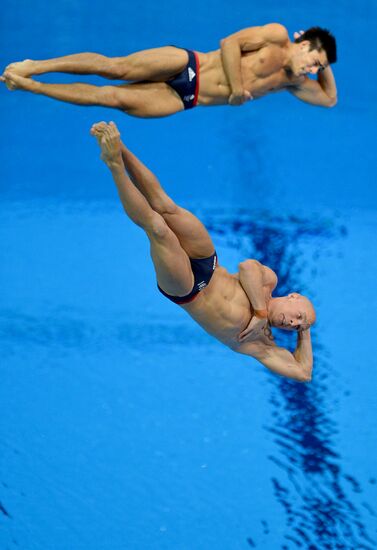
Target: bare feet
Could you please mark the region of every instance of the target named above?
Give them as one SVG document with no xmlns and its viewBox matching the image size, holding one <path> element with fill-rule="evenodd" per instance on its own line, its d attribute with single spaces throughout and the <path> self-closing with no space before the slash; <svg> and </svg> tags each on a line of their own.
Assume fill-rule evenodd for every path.
<svg viewBox="0 0 377 550">
<path fill-rule="evenodd" d="M 26 59 L 20 62 L 16 62 L 12 63 L 6 67 L 4 72 L 9 71 L 23 77 L 29 77 L 36 73 L 32 71 L 34 71 L 37 64 L 38 63 L 30 59 Z"/>
<path fill-rule="evenodd" d="M 0 80 L 4 82 L 9 90 L 17 90 L 36 91 L 38 87 L 39 83 L 29 78 L 22 77 L 17 74 L 7 70 L 0 78 Z"/>
<path fill-rule="evenodd" d="M 90 134 L 97 138 L 98 144 L 100 146 L 101 139 L 103 136 L 104 131 L 108 123 L 104 122 L 99 122 L 94 124 L 93 124 L 90 131 Z"/>
<path fill-rule="evenodd" d="M 91 135 L 96 137 L 101 150 L 101 159 L 111 168 L 123 166 L 121 151 L 120 134 L 114 122 L 107 123 L 103 122 L 100 122 L 93 125 L 90 131 Z"/>
</svg>

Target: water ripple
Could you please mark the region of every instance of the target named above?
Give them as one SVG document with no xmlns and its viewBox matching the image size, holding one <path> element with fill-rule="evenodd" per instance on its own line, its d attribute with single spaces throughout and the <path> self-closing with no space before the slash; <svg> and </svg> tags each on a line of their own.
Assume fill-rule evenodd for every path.
<svg viewBox="0 0 377 550">
<path fill-rule="evenodd" d="M 302 548 L 314 550 L 342 548 L 350 550 L 362 549 L 373 550 L 377 543 L 370 535 L 366 527 L 365 511 L 375 517 L 375 511 L 370 503 L 361 504 L 351 496 L 362 493 L 362 486 L 354 475 L 343 471 L 342 458 L 337 450 L 335 439 L 338 429 L 336 423 L 330 414 L 331 408 L 328 378 L 327 350 L 321 344 L 314 327 L 313 334 L 313 346 L 316 351 L 316 365 L 315 382 L 306 385 L 278 377 L 270 378 L 272 390 L 270 401 L 273 411 L 274 422 L 264 428 L 273 435 L 276 451 L 269 459 L 277 466 L 281 474 L 271 478 L 274 495 L 286 514 L 286 529 L 281 548 L 287 550 L 291 548 Z M 228 245 L 240 251 L 240 258 L 254 257 L 277 272 L 279 277 L 278 294 L 286 294 L 294 289 L 312 296 L 313 290 L 310 286 L 316 275 L 316 263 L 322 251 L 335 240 L 347 236 L 347 230 L 344 225 L 334 223 L 333 218 L 313 217 L 309 219 L 295 216 L 274 216 L 267 212 L 252 215 L 246 210 L 241 209 L 236 212 L 218 211 L 209 213 L 206 218 L 206 226 Z M 291 340 L 289 334 L 276 335 L 278 344 L 289 348 Z M 256 548 L 255 538 L 247 538 L 249 545 Z"/>
</svg>

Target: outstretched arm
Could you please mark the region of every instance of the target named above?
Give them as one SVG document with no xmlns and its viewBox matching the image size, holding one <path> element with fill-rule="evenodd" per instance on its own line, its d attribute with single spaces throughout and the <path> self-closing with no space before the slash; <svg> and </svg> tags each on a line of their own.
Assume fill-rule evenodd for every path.
<svg viewBox="0 0 377 550">
<path fill-rule="evenodd" d="M 317 80 L 310 79 L 309 77 L 304 77 L 303 82 L 287 89 L 295 96 L 305 102 L 315 105 L 326 107 L 332 107 L 336 105 L 337 101 L 337 91 L 335 79 L 331 67 L 329 66 L 322 71 L 319 70 Z"/>
<path fill-rule="evenodd" d="M 221 40 L 221 54 L 224 71 L 231 89 L 231 95 L 229 98 L 229 104 L 234 105 L 240 105 L 251 98 L 250 93 L 243 86 L 241 70 L 241 58 L 242 52 L 250 52 L 260 49 L 268 43 L 285 44 L 288 39 L 288 33 L 284 26 L 274 23 L 263 26 L 246 28 Z"/>
<path fill-rule="evenodd" d="M 313 359 L 310 329 L 298 332 L 296 349 L 293 354 L 284 348 L 279 347 L 271 343 L 269 346 L 259 342 L 247 342 L 241 345 L 237 351 L 243 354 L 251 356 L 255 358 L 271 371 L 282 376 L 302 382 L 310 382 L 312 377 Z"/>
</svg>

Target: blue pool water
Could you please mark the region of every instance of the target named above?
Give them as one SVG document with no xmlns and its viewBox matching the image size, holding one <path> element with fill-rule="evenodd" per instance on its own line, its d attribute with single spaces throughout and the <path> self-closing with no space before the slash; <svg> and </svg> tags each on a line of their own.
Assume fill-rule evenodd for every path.
<svg viewBox="0 0 377 550">
<path fill-rule="evenodd" d="M 2 115 L 0 217 L 0 340 L 1 344 L 0 425 L 0 548 L 30 550 L 181 550 L 370 549 L 377 548 L 376 388 L 377 380 L 374 346 L 377 198 L 374 181 L 377 82 L 373 32 L 377 17 L 377 7 L 371 2 L 315 2 L 222 3 L 158 4 L 148 0 L 141 5 L 117 2 L 110 7 L 103 2 L 12 4 L 6 0 L 1 18 L 1 65 L 17 59 L 50 57 L 78 51 L 97 51 L 113 56 L 163 44 L 179 44 L 205 51 L 216 48 L 220 38 L 242 27 L 273 21 L 283 22 L 291 32 L 317 23 L 330 28 L 338 38 L 339 60 L 335 68 L 340 103 L 332 110 L 311 108 L 282 93 L 239 108 L 196 109 L 167 119 L 141 120 L 99 108 L 85 109 L 18 92 L 0 90 Z M 315 366 L 312 384 L 299 384 L 272 376 L 251 359 L 234 354 L 203 332 L 184 312 L 157 293 L 145 236 L 122 213 L 111 179 L 88 132 L 93 121 L 114 119 L 126 143 L 155 171 L 171 196 L 200 216 L 211 231 L 222 264 L 235 272 L 239 261 L 252 256 L 271 266 L 279 275 L 279 291 L 296 290 L 307 293 L 316 304 L 319 319 L 313 330 Z M 292 337 L 281 342 L 292 348 Z"/>
</svg>

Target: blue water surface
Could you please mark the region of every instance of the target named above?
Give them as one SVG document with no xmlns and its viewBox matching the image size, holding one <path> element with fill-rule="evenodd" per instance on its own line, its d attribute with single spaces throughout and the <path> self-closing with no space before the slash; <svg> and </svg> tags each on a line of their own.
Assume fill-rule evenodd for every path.
<svg viewBox="0 0 377 550">
<path fill-rule="evenodd" d="M 339 103 L 333 110 L 309 107 L 284 92 L 238 108 L 197 109 L 160 120 L 133 119 L 115 111 L 62 104 L 40 96 L 0 89 L 3 127 L 1 142 L 0 235 L 0 299 L 1 382 L 0 387 L 0 548 L 31 550 L 176 550 L 377 549 L 376 387 L 377 381 L 373 328 L 376 263 L 377 195 L 374 184 L 377 79 L 373 30 L 377 21 L 377 7 L 372 1 L 300 2 L 177 3 L 65 2 L 4 2 L 0 25 L 1 65 L 27 57 L 39 59 L 83 51 L 97 51 L 110 56 L 173 43 L 203 51 L 217 48 L 221 38 L 240 28 L 275 21 L 285 24 L 290 32 L 316 24 L 331 28 L 338 40 L 339 60 L 334 69 L 339 89 Z M 268 374 L 255 360 L 236 355 L 208 336 L 182 310 L 158 294 L 145 235 L 125 217 L 110 177 L 88 128 L 97 120 L 115 120 L 128 146 L 148 164 L 174 199 L 201 217 L 213 236 L 221 263 L 233 272 L 243 258 L 254 257 L 272 267 L 279 275 L 278 292 L 302 291 L 315 302 L 319 319 L 312 332 L 316 363 L 311 384 L 300 384 Z M 294 335 L 277 335 L 283 345 L 294 348 Z M 65 75 L 48 76 L 56 82 L 78 80 Z M 97 84 L 98 78 L 78 77 Z"/>
</svg>

